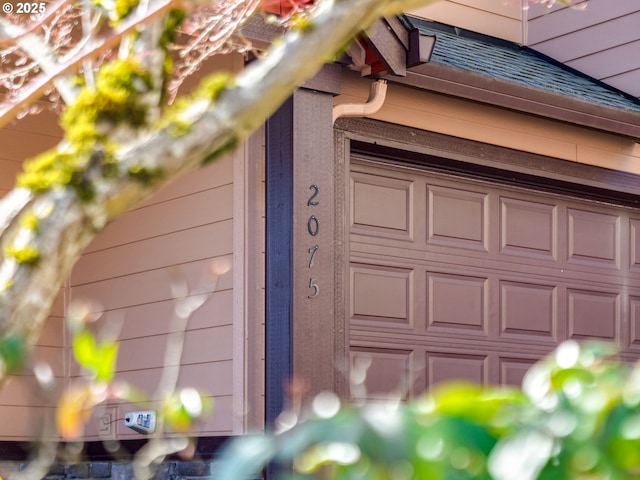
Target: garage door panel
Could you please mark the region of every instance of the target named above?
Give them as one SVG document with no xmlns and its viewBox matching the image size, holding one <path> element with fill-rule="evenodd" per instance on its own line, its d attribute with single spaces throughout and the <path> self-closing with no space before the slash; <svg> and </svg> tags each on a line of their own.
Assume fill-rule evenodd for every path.
<svg viewBox="0 0 640 480">
<path fill-rule="evenodd" d="M 528 368 L 563 340 L 592 338 L 615 341 L 623 347 L 623 358 L 640 355 L 640 212 L 636 210 L 560 195 L 408 168 L 361 163 L 354 166 L 357 175 L 373 174 L 377 185 L 386 185 L 379 179 L 388 175 L 394 185 L 403 185 L 404 197 L 414 204 L 402 208 L 409 213 L 410 239 L 384 235 L 379 231 L 382 220 L 370 219 L 368 229 L 353 224 L 349 238 L 349 258 L 358 275 L 351 287 L 350 343 L 352 347 L 409 352 L 414 392 L 449 379 L 465 379 L 483 383 L 519 385 Z M 360 190 L 362 206 L 368 195 L 382 195 L 382 191 Z"/>
<path fill-rule="evenodd" d="M 361 241 L 361 237 L 353 236 L 350 247 L 352 261 L 369 261 L 374 258 L 380 262 L 390 259 L 397 264 L 432 266 L 437 269 L 455 268 L 472 271 L 489 271 L 502 272 L 506 275 L 512 274 L 542 281 L 548 280 L 565 283 L 572 282 L 596 285 L 600 284 L 619 285 L 640 285 L 640 271 L 632 272 L 628 269 L 622 274 L 620 270 L 609 266 L 594 267 L 599 262 L 593 262 L 589 265 L 580 265 L 557 262 L 549 262 L 539 259 L 505 255 L 493 256 L 476 254 L 467 250 L 431 246 L 422 249 L 406 247 L 402 248 L 393 243 L 380 241 L 376 243 Z"/>
<path fill-rule="evenodd" d="M 457 332 L 464 331 L 471 335 L 481 335 L 486 336 L 488 332 L 488 278 L 468 275 L 427 272 L 427 332 L 453 333 L 451 329 Z"/>
<path fill-rule="evenodd" d="M 410 328 L 413 324 L 412 305 L 413 279 L 413 271 L 409 269 L 373 265 L 353 264 L 351 268 L 351 316 L 352 320 L 363 322 L 384 323 L 391 323 L 395 326 L 400 325 Z"/>
<path fill-rule="evenodd" d="M 351 349 L 350 354 L 351 370 L 352 398 L 359 400 L 373 400 L 393 397 L 405 400 L 411 392 L 411 386 L 414 375 L 412 365 L 416 365 L 412 358 L 412 351 L 377 348 L 356 347 Z"/>
<path fill-rule="evenodd" d="M 554 285 L 549 285 L 508 281 L 500 281 L 500 334 L 502 338 L 514 338 L 523 339 L 535 342 L 541 340 L 553 343 L 559 341 L 558 316 L 558 288 Z"/>
<path fill-rule="evenodd" d="M 628 335 L 628 346 L 631 350 L 640 352 L 640 296 L 631 295 L 629 299 L 629 312 Z"/>
<path fill-rule="evenodd" d="M 618 334 L 620 330 L 620 297 L 618 293 L 597 291 L 567 289 L 569 338 L 574 339 L 596 338 L 615 341 L 619 341 Z"/>
<path fill-rule="evenodd" d="M 408 240 L 412 240 L 413 224 L 413 182 L 409 180 L 399 179 L 376 175 L 369 175 L 353 172 L 351 180 L 351 228 L 354 233 L 361 232 L 368 235 L 379 236 Z"/>
<path fill-rule="evenodd" d="M 513 198 L 500 197 L 500 254 L 519 256 L 529 258 L 549 260 L 553 261 L 557 260 L 557 205 L 528 201 Z"/>
<path fill-rule="evenodd" d="M 438 245 L 470 249 L 485 252 L 489 251 L 488 238 L 488 194 L 483 192 L 465 190 L 433 185 L 427 185 L 427 197 L 428 201 L 427 210 L 428 222 L 427 243 Z"/>
<path fill-rule="evenodd" d="M 522 382 L 527 372 L 531 367 L 534 364 L 539 360 L 539 357 L 520 358 L 504 357 L 499 357 L 499 369 L 500 375 L 499 384 L 518 387 L 522 385 Z"/>
<path fill-rule="evenodd" d="M 427 377 L 426 381 L 427 389 L 441 383 L 456 380 L 463 380 L 485 385 L 489 383 L 488 371 L 489 369 L 488 355 L 471 355 L 462 353 L 456 351 L 451 353 L 427 352 L 426 357 L 427 366 L 425 370 Z"/>
<path fill-rule="evenodd" d="M 591 211 L 568 209 L 567 213 L 568 223 L 567 227 L 568 245 L 568 263 L 592 266 L 599 268 L 605 267 L 616 268 L 620 266 L 619 258 L 620 252 L 620 217 L 616 215 L 605 214 Z"/>
<path fill-rule="evenodd" d="M 630 246 L 629 259 L 630 270 L 634 272 L 640 272 L 640 219 L 632 218 L 628 220 L 629 222 Z"/>
</svg>

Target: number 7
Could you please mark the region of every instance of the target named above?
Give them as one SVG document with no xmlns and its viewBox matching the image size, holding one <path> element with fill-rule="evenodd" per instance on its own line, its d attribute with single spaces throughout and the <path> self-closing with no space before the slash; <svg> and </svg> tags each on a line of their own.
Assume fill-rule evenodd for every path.
<svg viewBox="0 0 640 480">
<path fill-rule="evenodd" d="M 308 249 L 308 253 L 312 254 L 311 255 L 309 262 L 309 268 L 311 269 L 313 267 L 316 254 L 319 248 L 319 246 L 318 245 L 314 245 L 314 246 Z"/>
</svg>

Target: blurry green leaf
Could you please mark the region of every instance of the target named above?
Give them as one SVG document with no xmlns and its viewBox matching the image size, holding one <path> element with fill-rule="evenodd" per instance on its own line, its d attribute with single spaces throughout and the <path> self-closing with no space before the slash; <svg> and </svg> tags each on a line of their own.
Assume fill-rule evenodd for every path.
<svg viewBox="0 0 640 480">
<path fill-rule="evenodd" d="M 73 336 L 72 346 L 74 355 L 78 363 L 85 368 L 92 368 L 96 353 L 96 344 L 94 335 L 90 332 L 86 330 L 79 332 Z"/>
<path fill-rule="evenodd" d="M 239 480 L 252 479 L 256 478 L 273 457 L 277 451 L 277 447 L 278 443 L 274 437 L 270 435 L 248 435 L 250 436 L 239 437 L 234 439 L 228 443 L 221 453 L 220 462 L 216 469 L 216 478 L 219 480 Z"/>
<path fill-rule="evenodd" d="M 535 480 L 542 469 L 549 460 L 553 449 L 553 439 L 546 434 L 534 428 L 530 428 L 503 439 L 498 443 L 489 458 L 488 469 L 495 480 Z"/>
<path fill-rule="evenodd" d="M 5 337 L 0 340 L 0 356 L 4 362 L 8 373 L 15 373 L 21 369 L 26 359 L 26 349 L 24 339 L 20 336 L 16 334 L 12 334 Z"/>
<path fill-rule="evenodd" d="M 503 429 L 508 426 L 508 421 L 512 423 L 519 414 L 520 407 L 528 403 L 526 397 L 516 388 L 496 387 L 489 389 L 483 386 L 468 383 L 456 382 L 436 387 L 433 392 L 429 395 L 433 400 L 435 412 L 449 416 L 464 418 L 497 430 Z"/>
<path fill-rule="evenodd" d="M 74 355 L 78 363 L 85 369 L 92 373 L 97 380 L 107 382 L 111 380 L 115 373 L 115 368 L 119 346 L 117 340 L 105 340 L 98 343 L 93 333 L 87 330 L 83 330 L 74 334 L 72 344 Z"/>
<path fill-rule="evenodd" d="M 611 409 L 606 424 L 603 430 L 604 436 L 607 440 L 607 444 L 605 448 L 605 452 L 613 465 L 618 468 L 627 471 L 640 471 L 640 409 L 636 408 L 630 408 L 624 405 L 618 405 Z"/>
<path fill-rule="evenodd" d="M 97 380 L 108 382 L 112 379 L 115 373 L 115 369 L 119 345 L 116 341 L 105 341 L 98 347 L 96 356 L 94 362 L 93 369 Z"/>
<path fill-rule="evenodd" d="M 167 397 L 163 403 L 162 410 L 166 424 L 172 429 L 179 432 L 186 432 L 191 429 L 195 420 L 201 417 L 204 412 L 210 409 L 211 405 L 210 399 L 203 398 L 194 388 L 185 388 Z"/>
<path fill-rule="evenodd" d="M 594 374 L 585 368 L 567 368 L 565 369 L 561 369 L 554 371 L 551 375 L 551 386 L 556 390 L 562 390 L 567 383 L 573 383 L 577 382 L 581 384 L 591 384 L 594 380 Z M 570 389 L 571 385 L 569 385 Z"/>
</svg>

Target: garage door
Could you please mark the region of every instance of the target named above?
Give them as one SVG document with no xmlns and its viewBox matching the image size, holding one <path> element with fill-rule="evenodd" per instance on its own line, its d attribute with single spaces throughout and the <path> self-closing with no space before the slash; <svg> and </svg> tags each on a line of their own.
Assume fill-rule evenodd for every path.
<svg viewBox="0 0 640 480">
<path fill-rule="evenodd" d="M 349 345 L 352 364 L 352 396 L 378 397 L 394 391 L 406 398 L 444 380 L 465 379 L 486 384 L 519 384 L 529 366 L 565 339 L 596 338 L 618 342 L 626 359 L 640 355 L 640 211 L 591 201 L 437 173 L 352 159 L 350 182 L 350 312 Z"/>
</svg>

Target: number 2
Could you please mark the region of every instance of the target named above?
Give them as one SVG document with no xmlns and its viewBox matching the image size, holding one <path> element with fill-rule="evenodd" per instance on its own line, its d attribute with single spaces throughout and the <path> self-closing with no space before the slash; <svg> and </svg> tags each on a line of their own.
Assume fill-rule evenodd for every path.
<svg viewBox="0 0 640 480">
<path fill-rule="evenodd" d="M 314 192 L 308 200 L 307 205 L 308 206 L 315 206 L 319 205 L 319 201 L 314 201 L 314 200 L 317 196 L 319 192 L 319 189 L 317 185 L 313 184 L 309 187 L 310 190 L 314 190 Z"/>
</svg>

